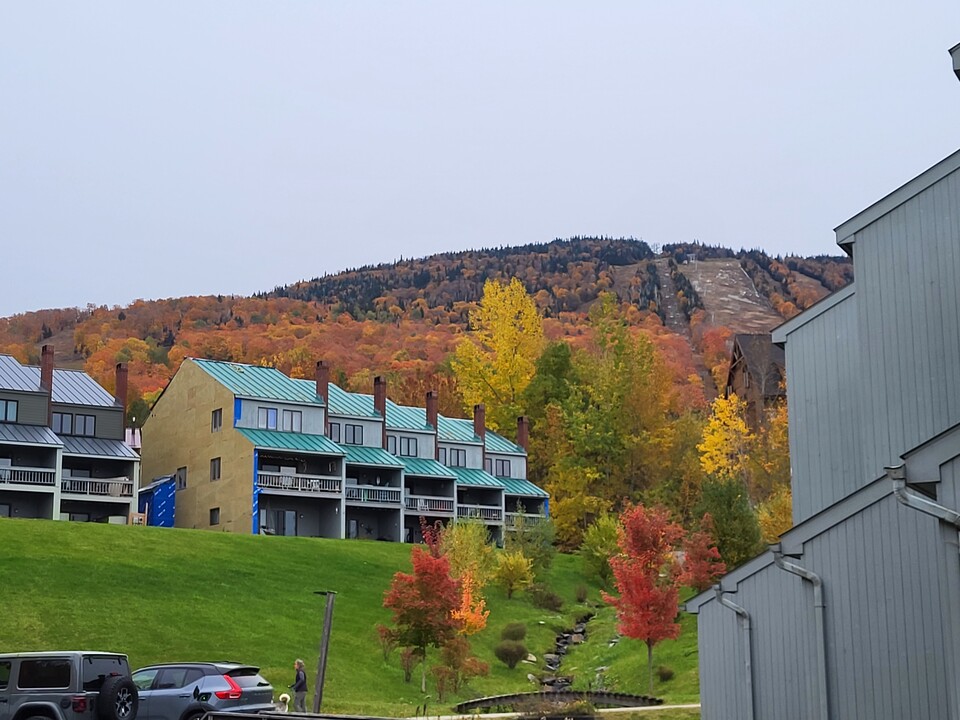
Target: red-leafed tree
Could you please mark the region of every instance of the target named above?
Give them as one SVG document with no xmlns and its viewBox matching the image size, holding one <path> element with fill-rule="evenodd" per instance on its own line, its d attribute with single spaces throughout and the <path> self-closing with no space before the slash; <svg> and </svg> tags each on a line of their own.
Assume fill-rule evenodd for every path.
<svg viewBox="0 0 960 720">
<path fill-rule="evenodd" d="M 429 546 L 414 546 L 412 552 L 413 574 L 397 572 L 394 576 L 390 587 L 385 594 L 384 607 L 392 611 L 398 644 L 415 649 L 421 660 L 421 691 L 426 693 L 426 654 L 429 647 L 441 647 L 457 634 L 459 623 L 453 613 L 460 605 L 460 590 L 458 582 L 450 577 L 448 560 L 445 556 L 432 553 Z"/>
<path fill-rule="evenodd" d="M 644 641 L 648 650 L 649 692 L 653 694 L 653 647 L 663 639 L 674 639 L 679 635 L 680 627 L 676 620 L 679 597 L 678 576 L 673 567 L 673 552 L 683 536 L 683 528 L 670 520 L 667 509 L 633 505 L 627 507 L 621 515 L 618 537 L 619 554 L 609 559 L 618 595 L 603 594 L 603 599 L 617 609 L 619 632 L 627 637 Z"/>
<path fill-rule="evenodd" d="M 683 543 L 684 558 L 680 576 L 680 583 L 693 588 L 700 592 L 707 589 L 726 572 L 726 565 L 722 560 L 716 545 L 712 515 L 705 513 L 700 523 L 700 529 L 690 534 Z"/>
</svg>

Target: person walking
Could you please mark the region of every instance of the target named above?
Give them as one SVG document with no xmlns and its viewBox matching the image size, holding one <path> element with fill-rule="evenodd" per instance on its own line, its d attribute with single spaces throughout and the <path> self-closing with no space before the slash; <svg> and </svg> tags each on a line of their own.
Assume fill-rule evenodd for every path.
<svg viewBox="0 0 960 720">
<path fill-rule="evenodd" d="M 305 702 L 307 691 L 307 683 L 306 674 L 304 668 L 304 663 L 302 659 L 295 660 L 295 682 L 288 687 L 294 691 L 294 712 L 307 713 Z"/>
</svg>

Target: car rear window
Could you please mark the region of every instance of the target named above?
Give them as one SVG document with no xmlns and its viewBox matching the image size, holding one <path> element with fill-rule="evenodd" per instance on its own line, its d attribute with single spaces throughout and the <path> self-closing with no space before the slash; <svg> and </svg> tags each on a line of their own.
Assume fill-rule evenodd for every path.
<svg viewBox="0 0 960 720">
<path fill-rule="evenodd" d="M 261 687 L 268 686 L 269 682 L 264 679 L 255 668 L 241 668 L 225 673 L 230 677 L 242 688 Z"/>
<path fill-rule="evenodd" d="M 66 659 L 22 659 L 20 665 L 18 687 L 22 689 L 64 689 L 69 687 L 71 674 L 70 661 Z"/>
<path fill-rule="evenodd" d="M 8 685 L 11 672 L 11 662 L 7 661 L 0 661 L 0 689 L 5 689 Z"/>
<path fill-rule="evenodd" d="M 117 675 L 129 676 L 129 668 L 125 657 L 119 656 L 85 656 L 82 661 L 82 670 L 83 690 L 88 691 L 99 691 L 106 677 Z"/>
</svg>

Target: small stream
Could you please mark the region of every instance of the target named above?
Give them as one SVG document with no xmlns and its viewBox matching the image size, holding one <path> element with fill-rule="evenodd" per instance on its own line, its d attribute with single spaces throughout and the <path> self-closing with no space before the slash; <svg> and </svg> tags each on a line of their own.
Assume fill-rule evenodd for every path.
<svg viewBox="0 0 960 720">
<path fill-rule="evenodd" d="M 556 637 L 554 652 L 545 654 L 544 661 L 546 668 L 550 674 L 540 680 L 542 690 L 564 690 L 569 689 L 573 682 L 573 678 L 559 673 L 564 658 L 570 647 L 583 643 L 587 635 L 587 624 L 594 617 L 594 613 L 588 613 L 580 618 L 571 630 L 561 632 Z"/>
</svg>

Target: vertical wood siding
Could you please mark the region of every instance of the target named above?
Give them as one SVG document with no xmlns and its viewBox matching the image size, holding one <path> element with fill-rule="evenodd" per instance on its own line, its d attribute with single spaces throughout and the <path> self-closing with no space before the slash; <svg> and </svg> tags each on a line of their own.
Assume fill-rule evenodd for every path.
<svg viewBox="0 0 960 720">
<path fill-rule="evenodd" d="M 791 464 L 793 482 L 793 514 L 795 525 L 853 492 L 875 478 L 867 478 L 862 473 L 856 439 L 860 369 L 856 306 L 859 293 L 859 282 L 857 292 L 793 332 L 786 344 L 787 384 L 789 395 L 789 429 Z"/>
<path fill-rule="evenodd" d="M 885 465 L 897 464 L 901 455 L 960 421 L 960 298 L 958 292 L 960 273 L 960 174 L 954 172 L 855 234 L 854 255 L 862 368 L 861 435 L 860 454 L 868 478 L 881 476 Z"/>
</svg>

